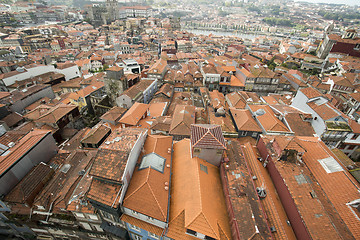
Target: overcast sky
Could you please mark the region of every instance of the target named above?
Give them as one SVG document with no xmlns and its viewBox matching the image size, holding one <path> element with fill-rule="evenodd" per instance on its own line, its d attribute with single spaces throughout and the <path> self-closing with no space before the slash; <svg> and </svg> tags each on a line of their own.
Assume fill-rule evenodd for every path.
<svg viewBox="0 0 360 240">
<path fill-rule="evenodd" d="M 315 3 L 334 3 L 341 4 L 356 5 L 360 5 L 360 0 L 295 0 L 298 1 L 303 1 Z"/>
</svg>

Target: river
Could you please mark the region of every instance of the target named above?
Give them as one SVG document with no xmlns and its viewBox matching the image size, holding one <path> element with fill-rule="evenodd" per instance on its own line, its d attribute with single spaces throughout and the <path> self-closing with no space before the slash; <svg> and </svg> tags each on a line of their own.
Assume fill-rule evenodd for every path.
<svg viewBox="0 0 360 240">
<path fill-rule="evenodd" d="M 212 35 L 221 36 L 235 36 L 244 39 L 249 39 L 251 40 L 261 35 L 249 34 L 243 33 L 239 33 L 227 31 L 216 31 L 206 30 L 192 29 L 188 29 L 184 28 L 183 30 L 184 30 L 191 33 L 201 35 L 199 34 L 205 35 L 214 34 Z"/>
</svg>

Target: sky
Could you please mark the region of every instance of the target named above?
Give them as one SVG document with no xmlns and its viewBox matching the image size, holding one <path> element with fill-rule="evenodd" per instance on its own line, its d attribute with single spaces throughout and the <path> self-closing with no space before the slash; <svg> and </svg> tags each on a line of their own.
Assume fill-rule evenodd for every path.
<svg viewBox="0 0 360 240">
<path fill-rule="evenodd" d="M 360 5 L 360 0 L 295 0 L 298 1 L 303 1 L 315 3 L 335 3 L 339 4 L 356 5 Z"/>
</svg>

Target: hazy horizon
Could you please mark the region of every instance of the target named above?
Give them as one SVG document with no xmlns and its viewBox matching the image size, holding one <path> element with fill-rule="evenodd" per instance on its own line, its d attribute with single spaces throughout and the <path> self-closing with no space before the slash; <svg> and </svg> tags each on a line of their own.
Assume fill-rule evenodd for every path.
<svg viewBox="0 0 360 240">
<path fill-rule="evenodd" d="M 297 1 L 301 1 L 315 3 L 324 3 L 339 4 L 356 5 L 360 5 L 360 0 L 294 0 Z"/>
</svg>

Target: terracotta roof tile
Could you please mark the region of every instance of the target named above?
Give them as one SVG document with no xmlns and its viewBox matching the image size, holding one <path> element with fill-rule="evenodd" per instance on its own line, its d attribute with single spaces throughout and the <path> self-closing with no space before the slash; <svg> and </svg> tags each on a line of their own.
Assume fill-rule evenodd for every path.
<svg viewBox="0 0 360 240">
<path fill-rule="evenodd" d="M 105 120 L 117 122 L 123 115 L 127 110 L 126 108 L 118 107 L 116 106 L 114 107 L 100 117 L 103 120 Z"/>
<path fill-rule="evenodd" d="M 94 126 L 91 131 L 87 133 L 87 134 L 81 141 L 81 143 L 92 144 L 97 144 L 101 142 L 101 140 L 109 134 L 110 134 L 111 130 L 110 128 L 103 124 L 98 124 Z"/>
<path fill-rule="evenodd" d="M 143 117 L 147 112 L 149 107 L 149 105 L 147 104 L 135 102 L 127 112 L 123 115 L 119 121 L 119 123 L 128 124 L 126 125 L 136 126 L 137 124 Z"/>
<path fill-rule="evenodd" d="M 23 120 L 23 118 L 19 113 L 15 112 L 13 113 L 11 113 L 2 119 L 0 120 L 3 121 L 4 121 L 9 128 L 10 126 L 10 128 L 16 125 Z"/>
<path fill-rule="evenodd" d="M 40 163 L 40 164 L 34 167 L 6 196 L 4 199 L 6 202 L 15 203 L 20 203 L 29 205 L 31 207 L 34 199 L 36 195 L 45 185 L 49 180 L 54 173 L 54 170 L 48 165 L 44 163 Z"/>
<path fill-rule="evenodd" d="M 310 99 L 323 96 L 319 91 L 311 87 L 306 88 L 300 89 L 301 92 L 309 99 Z"/>
<path fill-rule="evenodd" d="M 119 206 L 119 199 L 120 195 L 119 193 L 123 185 L 119 184 L 105 182 L 94 178 L 93 177 L 90 188 L 87 194 L 87 198 L 111 207 L 116 208 Z"/>
<path fill-rule="evenodd" d="M 233 239 L 249 239 L 259 234 L 259 239 L 271 239 L 270 229 L 267 225 L 265 215 L 262 211 L 259 199 L 258 199 L 257 194 L 254 188 L 253 182 L 250 178 L 250 173 L 247 168 L 245 161 L 236 148 L 240 148 L 240 145 L 235 141 L 231 141 L 227 155 L 230 160 L 220 166 L 220 173 L 224 187 L 224 192 L 228 209 L 229 216 Z"/>
<path fill-rule="evenodd" d="M 69 199 L 75 186 L 79 182 L 82 177 L 79 173 L 80 171 L 85 170 L 90 166 L 93 158 L 93 152 L 84 150 L 74 150 L 65 161 L 63 166 L 56 172 L 54 176 L 43 190 L 39 194 L 34 201 L 34 205 L 39 206 L 44 206 L 46 213 L 51 207 L 52 213 L 60 213 L 63 211 L 60 209 L 66 209 L 67 206 L 70 199 Z"/>
<path fill-rule="evenodd" d="M 191 158 L 190 147 L 190 139 L 184 139 L 174 144 L 173 165 L 173 171 L 171 189 L 171 193 L 172 199 L 170 209 L 170 216 L 169 227 L 167 236 L 176 239 L 193 239 L 195 238 L 186 234 L 186 229 L 190 229 L 216 239 L 231 239 L 231 234 L 228 217 L 227 217 L 225 200 L 223 195 L 221 182 L 219 176 L 219 171 L 217 167 L 198 158 Z M 213 202 L 212 199 L 218 199 Z"/>
<path fill-rule="evenodd" d="M 335 155 L 330 151 L 322 141 L 315 137 L 291 137 L 304 152 L 301 159 L 306 165 L 296 164 L 291 157 L 284 161 L 277 161 L 276 156 L 279 156 L 279 152 L 272 156 L 276 168 L 284 179 L 287 187 L 302 218 L 309 233 L 312 238 L 321 238 L 324 236 L 335 238 L 345 238 L 349 239 L 353 237 L 357 239 L 360 233 L 360 223 L 348 203 L 360 197 L 359 186 L 353 179 L 348 172 L 344 171 L 342 166 L 338 162 Z M 270 152 L 275 152 L 275 148 L 270 148 L 269 142 L 275 138 L 275 142 L 280 138 L 289 138 L 285 137 L 262 136 Z M 313 193 L 311 196 L 309 192 Z"/>
<path fill-rule="evenodd" d="M 90 175 L 108 179 L 120 182 L 128 159 L 129 153 L 126 151 L 116 151 L 108 149 L 99 149 L 95 157 L 95 160 L 90 172 Z"/>
<path fill-rule="evenodd" d="M 284 240 L 291 239 L 295 240 L 296 238 L 292 229 L 286 222 L 288 218 L 280 200 L 279 197 L 269 173 L 266 168 L 263 167 L 263 162 L 258 161 L 259 153 L 257 150 L 250 142 L 245 140 L 241 147 L 244 158 L 248 165 L 251 174 L 253 174 L 258 178 L 254 181 L 255 187 L 265 187 L 266 189 L 267 196 L 261 200 L 262 205 L 267 217 L 268 224 L 276 229 L 276 231 L 271 233 L 274 239 L 282 239 Z"/>
<path fill-rule="evenodd" d="M 158 103 L 150 103 L 149 106 L 149 117 L 154 118 L 152 117 L 156 117 L 163 116 L 164 115 L 166 108 L 168 105 L 168 103 L 166 102 L 160 102 Z"/>
<path fill-rule="evenodd" d="M 231 117 L 227 111 L 225 115 L 226 116 L 216 116 L 214 111 L 209 110 L 211 111 L 208 112 L 209 118 L 209 123 L 213 125 L 220 125 L 222 130 L 222 132 L 232 133 L 236 133 L 236 130 L 232 120 Z"/>
<path fill-rule="evenodd" d="M 246 105 L 246 100 L 242 98 L 242 96 L 237 92 L 233 92 L 226 95 L 227 102 L 231 108 L 232 107 L 242 109 L 244 109 Z"/>
<path fill-rule="evenodd" d="M 226 149 L 226 145 L 225 140 L 223 136 L 221 128 L 219 125 L 201 124 L 192 124 L 191 127 L 191 144 L 193 148 L 207 148 Z"/>
<path fill-rule="evenodd" d="M 162 131 L 169 132 L 170 127 L 172 120 L 172 118 L 167 116 L 160 116 L 162 117 L 157 117 L 154 121 L 150 128 L 153 130 L 158 131 Z"/>
<path fill-rule="evenodd" d="M 154 81 L 155 80 L 140 80 L 140 81 L 123 92 L 122 95 L 126 95 L 132 99 L 133 100 L 134 98 L 135 100 L 138 95 L 143 93 Z"/>
<path fill-rule="evenodd" d="M 149 135 L 146 140 L 143 148 L 144 150 L 140 156 L 138 162 L 139 166 L 135 168 L 131 181 L 123 201 L 123 206 L 130 209 L 164 222 L 167 222 L 167 217 L 169 198 L 170 169 L 172 148 L 172 136 Z M 165 161 L 162 163 L 163 167 L 160 171 L 151 165 L 145 168 L 141 168 L 145 156 L 152 157 L 161 158 Z"/>
<path fill-rule="evenodd" d="M 249 107 L 260 123 L 265 130 L 265 131 L 270 132 L 290 132 L 290 131 L 285 125 L 285 124 L 276 117 L 272 109 L 267 105 L 249 105 Z M 260 113 L 258 114 L 254 113 L 259 110 L 259 112 L 261 108 L 264 112 L 264 114 Z"/>
<path fill-rule="evenodd" d="M 262 132 L 261 128 L 259 126 L 252 116 L 249 110 L 245 109 L 242 109 L 230 108 L 230 111 L 233 118 L 238 131 L 245 131 Z"/>
<path fill-rule="evenodd" d="M 185 135 L 190 136 L 190 132 L 191 124 L 195 124 L 195 108 L 194 106 L 180 105 L 176 105 L 175 112 L 174 110 L 172 121 L 170 127 L 169 133 L 172 135 Z"/>
</svg>

